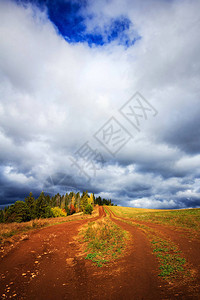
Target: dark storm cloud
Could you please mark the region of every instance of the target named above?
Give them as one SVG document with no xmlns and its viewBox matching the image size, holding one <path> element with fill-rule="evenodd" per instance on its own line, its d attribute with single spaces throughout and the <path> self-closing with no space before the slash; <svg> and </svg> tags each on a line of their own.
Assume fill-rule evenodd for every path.
<svg viewBox="0 0 200 300">
<path fill-rule="evenodd" d="M 6 206 L 12 204 L 16 201 L 18 200 L 23 201 L 29 194 L 31 192 L 31 190 L 35 197 L 38 197 L 41 192 L 41 190 L 36 187 L 32 186 L 20 185 L 15 183 L 5 182 L 4 180 L 3 185 L 1 183 L 0 186 L 1 191 L 0 194 L 1 204 L 2 206 Z"/>
<path fill-rule="evenodd" d="M 199 154 L 200 152 L 200 109 L 199 105 L 197 106 L 192 106 L 190 109 L 183 111 L 183 115 L 182 118 L 178 118 L 175 122 L 172 121 L 171 127 L 166 131 L 163 132 L 163 138 L 165 142 L 177 147 L 188 154 Z"/>
<path fill-rule="evenodd" d="M 151 173 L 156 175 L 160 175 L 165 179 L 173 177 L 178 177 L 183 178 L 186 176 L 190 176 L 188 175 L 193 174 L 193 170 L 179 170 L 174 162 L 171 162 L 171 167 L 170 165 L 166 163 L 160 162 L 161 163 L 153 164 L 140 164 L 136 165 L 136 171 L 140 173 Z"/>
<path fill-rule="evenodd" d="M 119 198 L 126 197 L 130 199 L 136 198 L 145 197 L 151 196 L 152 192 L 152 186 L 149 184 L 144 183 L 146 182 L 136 183 L 136 185 L 133 181 L 132 185 L 129 185 L 123 186 L 123 188 L 117 192 L 117 195 Z"/>
<path fill-rule="evenodd" d="M 196 208 L 200 207 L 200 197 L 198 196 L 191 196 L 190 198 L 182 197 L 183 198 L 178 198 L 177 201 L 177 208 Z"/>
</svg>

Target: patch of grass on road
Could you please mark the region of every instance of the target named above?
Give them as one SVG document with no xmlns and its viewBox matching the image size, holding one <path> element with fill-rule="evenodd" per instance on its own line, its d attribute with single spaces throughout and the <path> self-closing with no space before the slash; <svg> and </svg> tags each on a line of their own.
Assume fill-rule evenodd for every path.
<svg viewBox="0 0 200 300">
<path fill-rule="evenodd" d="M 175 244 L 170 241 L 165 240 L 159 237 L 154 236 L 153 240 L 151 242 L 153 250 L 154 255 L 155 254 L 159 261 L 160 265 L 160 269 L 161 271 L 159 275 L 165 278 L 172 279 L 172 278 L 177 276 L 184 275 L 185 271 L 184 264 L 185 266 L 186 260 L 181 255 L 180 257 L 181 252 Z"/>
<path fill-rule="evenodd" d="M 153 252 L 156 256 L 159 262 L 159 266 L 160 272 L 158 275 L 162 277 L 168 281 L 172 281 L 173 279 L 177 278 L 182 281 L 185 278 L 189 278 L 190 274 L 190 267 L 183 255 L 176 244 L 171 241 L 171 240 L 164 237 L 161 234 L 145 225 L 141 225 L 133 222 L 132 224 L 137 227 L 143 230 L 147 236 L 150 241 Z"/>
<path fill-rule="evenodd" d="M 85 252 L 87 252 L 86 259 L 92 260 L 96 265 L 100 267 L 104 264 L 112 260 L 117 258 L 121 255 L 124 250 L 126 246 L 125 242 L 128 238 L 128 233 L 115 224 L 107 218 L 102 219 L 95 222 L 92 222 L 85 226 L 87 227 L 82 229 L 81 234 L 83 238 L 85 245 Z"/>
<path fill-rule="evenodd" d="M 191 280 L 193 279 L 190 272 L 190 267 L 186 260 L 182 255 L 182 252 L 178 248 L 178 246 L 171 241 L 165 237 L 164 238 L 160 232 L 159 233 L 153 229 L 143 224 L 139 224 L 125 219 L 120 220 L 138 228 L 142 230 L 146 234 L 148 238 L 151 243 L 151 245 L 153 252 L 156 256 L 159 262 L 159 266 L 160 272 L 158 275 L 162 277 L 168 281 L 173 281 L 173 279 L 177 278 L 181 280 L 186 278 L 189 279 L 189 275 Z"/>
</svg>

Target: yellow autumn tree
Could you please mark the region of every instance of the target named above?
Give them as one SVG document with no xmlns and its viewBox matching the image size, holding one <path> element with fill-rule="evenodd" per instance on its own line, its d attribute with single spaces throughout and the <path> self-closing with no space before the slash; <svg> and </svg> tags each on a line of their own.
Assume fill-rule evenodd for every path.
<svg viewBox="0 0 200 300">
<path fill-rule="evenodd" d="M 89 198 L 88 199 L 88 203 L 92 205 L 93 207 L 94 205 L 94 201 L 93 194 L 91 193 Z"/>
</svg>

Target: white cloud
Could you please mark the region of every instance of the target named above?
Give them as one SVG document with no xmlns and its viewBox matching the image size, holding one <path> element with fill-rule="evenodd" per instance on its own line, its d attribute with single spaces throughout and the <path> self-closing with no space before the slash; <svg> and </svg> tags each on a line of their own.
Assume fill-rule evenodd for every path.
<svg viewBox="0 0 200 300">
<path fill-rule="evenodd" d="M 48 18 L 46 12 L 29 5 L 25 8 L 10 1 L 1 1 L 0 6 L 1 27 L 0 32 L 1 39 L 0 52 L 0 141 L 1 145 L 0 160 L 3 166 L 14 166 L 16 182 L 24 178 L 21 174 L 34 176 L 39 188 L 49 175 L 59 173 L 72 175 L 77 186 L 94 188 L 99 192 L 127 204 L 145 207 L 174 207 L 178 205 L 176 195 L 177 190 L 189 188 L 192 192 L 196 183 L 192 176 L 199 176 L 199 155 L 185 154 L 187 143 L 184 136 L 180 139 L 182 133 L 181 128 L 188 124 L 199 110 L 199 44 L 198 30 L 200 23 L 198 14 L 200 3 L 196 1 L 170 2 L 151 0 L 141 5 L 141 1 L 111 1 L 107 2 L 91 1 L 84 16 L 92 13 L 95 17 L 87 21 L 87 32 L 94 32 L 96 23 L 103 29 L 112 19 L 122 15 L 130 19 L 134 25 L 128 34 L 133 37 L 136 32 L 143 38 L 127 49 L 118 45 L 116 41 L 102 47 L 98 46 L 90 48 L 86 43 L 69 44 L 62 37 Z M 159 111 L 157 118 L 147 120 L 142 132 L 120 152 L 114 160 L 93 138 L 93 134 L 114 114 L 131 131 L 131 126 L 118 115 L 118 109 L 138 89 Z M 105 165 L 97 173 L 97 177 L 89 183 L 79 175 L 78 170 L 72 167 L 68 157 L 73 154 L 88 139 L 95 148 L 103 153 L 107 160 Z M 188 140 L 194 131 L 193 126 L 186 126 L 191 129 L 187 132 Z M 190 180 L 190 186 L 185 186 L 182 178 Z M 177 196 L 184 195 L 183 190 Z M 127 189 L 127 195 L 122 195 Z M 149 195 L 142 197 L 142 193 Z M 10 180 L 14 180 L 13 174 Z M 140 193 L 140 199 L 136 193 Z"/>
</svg>

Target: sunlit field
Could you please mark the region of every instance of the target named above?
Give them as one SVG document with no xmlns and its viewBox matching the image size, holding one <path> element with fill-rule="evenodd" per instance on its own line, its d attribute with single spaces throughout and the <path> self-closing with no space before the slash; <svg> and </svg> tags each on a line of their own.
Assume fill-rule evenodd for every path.
<svg viewBox="0 0 200 300">
<path fill-rule="evenodd" d="M 137 208 L 123 207 L 111 207 L 112 210 L 117 216 L 122 217 L 129 218 L 133 219 L 161 224 L 171 225 L 185 228 L 197 230 L 197 231 L 200 230 L 200 209 L 191 209 L 171 210 L 167 210 L 145 209 Z"/>
</svg>

